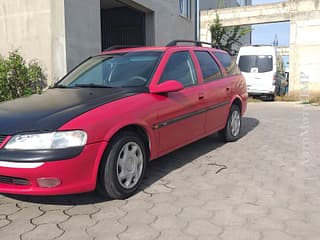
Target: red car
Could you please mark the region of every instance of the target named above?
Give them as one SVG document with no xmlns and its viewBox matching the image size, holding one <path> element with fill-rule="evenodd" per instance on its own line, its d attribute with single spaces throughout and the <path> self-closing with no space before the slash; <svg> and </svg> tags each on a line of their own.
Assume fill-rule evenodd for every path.
<svg viewBox="0 0 320 240">
<path fill-rule="evenodd" d="M 246 110 L 247 100 L 246 83 L 237 66 L 226 52 L 217 49 L 202 47 L 200 42 L 195 42 L 195 46 L 186 46 L 178 45 L 179 41 L 174 41 L 165 47 L 149 47 L 114 49 L 88 59 L 68 74 L 50 89 L 41 94 L 0 103 L 0 193 L 40 195 L 52 195 L 76 193 L 91 191 L 97 188 L 102 194 L 111 198 L 125 198 L 133 194 L 141 184 L 148 162 L 181 147 L 218 131 L 226 141 L 234 141 L 239 138 L 241 127 L 241 117 Z"/>
</svg>

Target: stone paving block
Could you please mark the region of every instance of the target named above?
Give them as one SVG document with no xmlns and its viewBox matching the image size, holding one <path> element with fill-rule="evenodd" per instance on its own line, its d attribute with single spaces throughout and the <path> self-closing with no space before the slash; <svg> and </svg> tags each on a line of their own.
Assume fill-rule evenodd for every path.
<svg viewBox="0 0 320 240">
<path fill-rule="evenodd" d="M 286 240 L 302 240 L 302 238 L 294 237 L 287 234 L 281 231 L 276 231 L 277 230 L 273 231 L 263 231 L 263 240 L 273 240 L 277 239 Z"/>
<path fill-rule="evenodd" d="M 124 210 L 122 210 L 115 206 L 111 206 L 103 207 L 101 205 L 99 211 L 93 214 L 92 217 L 92 218 L 96 220 L 111 219 L 118 219 L 126 215 L 128 213 Z"/>
<path fill-rule="evenodd" d="M 90 227 L 88 227 L 87 231 L 89 235 L 97 238 L 98 239 L 116 239 L 118 234 L 122 233 L 123 232 L 128 228 L 122 224 L 121 224 L 115 219 L 103 219 L 94 225 Z"/>
<path fill-rule="evenodd" d="M 283 230 L 285 229 L 285 225 L 283 221 L 276 220 L 272 219 L 269 217 L 262 217 L 260 218 L 249 218 L 247 219 L 248 223 L 247 225 L 250 229 L 258 231 L 271 230 L 269 231 L 275 230 L 273 231 L 280 230 L 278 231 Z"/>
<path fill-rule="evenodd" d="M 90 236 L 84 231 L 81 231 L 73 230 L 68 232 L 67 232 L 62 235 L 61 237 L 57 238 L 57 240 L 93 240 L 94 238 Z"/>
<path fill-rule="evenodd" d="M 126 226 L 129 226 L 133 224 L 139 224 L 143 225 L 144 224 L 150 224 L 156 220 L 156 216 L 153 215 L 149 213 L 145 210 L 136 210 L 128 212 L 124 217 L 119 218 L 119 222 Z"/>
<path fill-rule="evenodd" d="M 73 216 L 66 221 L 58 225 L 64 230 L 68 232 L 69 231 L 76 230 L 80 231 L 85 230 L 90 227 L 96 224 L 97 222 L 97 221 L 90 218 L 90 216 L 86 215 L 77 215 Z"/>
<path fill-rule="evenodd" d="M 51 204 L 46 205 L 42 204 L 39 208 L 43 211 L 44 211 L 61 210 L 59 211 L 67 210 L 73 208 L 73 206 L 67 205 L 63 206 L 65 205 L 49 205 Z"/>
<path fill-rule="evenodd" d="M 22 239 L 25 240 L 52 240 L 59 237 L 60 235 L 61 237 L 64 232 L 60 229 L 58 228 L 56 224 L 45 224 L 37 226 L 34 230 L 33 230 L 23 235 Z"/>
<path fill-rule="evenodd" d="M 53 224 L 57 224 L 66 221 L 69 217 L 68 215 L 64 214 L 64 212 L 58 210 L 54 210 L 52 211 L 44 212 L 44 214 L 38 217 L 33 219 L 32 222 L 32 223 L 37 225 L 44 224 L 49 224 L 47 223 Z"/>
<path fill-rule="evenodd" d="M 178 201 L 178 197 L 175 196 L 171 193 L 161 193 L 157 194 L 153 194 L 147 201 L 155 204 L 160 203 L 168 203 L 173 204 L 177 202 L 180 202 L 180 198 Z"/>
<path fill-rule="evenodd" d="M 240 227 L 227 227 L 224 231 L 220 236 L 220 239 L 225 240 L 259 240 L 261 239 L 261 235 L 260 233 L 255 231 L 251 231 L 247 229 Z"/>
<path fill-rule="evenodd" d="M 148 213 L 152 214 L 154 216 L 166 216 L 175 215 L 182 211 L 182 208 L 180 207 L 178 207 L 172 204 L 166 203 L 158 203 L 150 209 L 149 208 Z"/>
<path fill-rule="evenodd" d="M 155 221 L 151 224 L 149 225 L 151 226 L 155 229 L 156 229 L 162 232 L 162 230 L 179 230 L 183 229 L 189 223 L 186 220 L 179 218 L 176 216 L 168 215 L 170 216 L 158 216 Z"/>
<path fill-rule="evenodd" d="M 20 208 L 15 205 L 17 204 L 12 204 L 8 203 L 6 204 L 1 204 L 0 207 L 0 215 L 8 215 L 13 214 L 21 210 Z"/>
<path fill-rule="evenodd" d="M 203 219 L 208 219 L 213 216 L 213 212 L 209 210 L 198 207 L 196 207 L 190 206 L 192 207 L 187 207 L 183 208 L 182 212 L 177 215 L 180 218 L 186 220 Z"/>
<path fill-rule="evenodd" d="M 77 205 L 79 206 L 75 206 L 65 211 L 68 215 L 81 215 L 88 214 L 86 215 L 93 214 L 99 211 L 100 210 L 93 205 Z"/>
<path fill-rule="evenodd" d="M 251 217 L 249 216 L 260 217 L 267 216 L 270 210 L 266 207 L 257 205 L 258 204 L 248 202 L 240 205 L 238 205 L 235 207 L 234 214 L 241 217 Z"/>
<path fill-rule="evenodd" d="M 304 221 L 293 220 L 289 220 L 284 223 L 286 223 L 286 227 L 285 232 L 288 234 L 295 236 L 301 237 L 305 239 L 306 239 L 310 236 L 320 236 L 320 229 L 309 223 L 304 222 Z"/>
<path fill-rule="evenodd" d="M 161 230 L 161 235 L 155 240 L 194 240 L 197 239 L 192 236 L 188 235 L 187 235 L 180 231 L 176 229 L 167 229 L 162 231 Z M 212 238 L 210 239 L 212 240 Z"/>
<path fill-rule="evenodd" d="M 136 224 L 138 225 L 130 225 L 126 231 L 120 234 L 119 235 L 119 239 L 122 240 L 151 240 L 155 239 L 160 236 L 160 232 L 147 225 L 140 225 Z"/>
<path fill-rule="evenodd" d="M 152 202 L 141 200 L 130 200 L 132 201 L 127 201 L 125 205 L 121 206 L 120 209 L 127 212 L 128 211 L 145 210 L 152 208 L 154 204 Z"/>
<path fill-rule="evenodd" d="M 235 215 L 230 209 L 225 209 L 227 210 L 218 210 L 214 212 L 214 215 L 210 221 L 211 222 L 219 226 L 243 226 L 246 222 L 246 218 L 240 217 Z"/>
<path fill-rule="evenodd" d="M 215 225 L 205 220 L 195 220 L 193 221 L 189 221 L 189 223 L 185 231 L 187 233 L 193 236 L 211 235 L 213 239 L 217 237 L 222 231 L 222 228 Z"/>
</svg>

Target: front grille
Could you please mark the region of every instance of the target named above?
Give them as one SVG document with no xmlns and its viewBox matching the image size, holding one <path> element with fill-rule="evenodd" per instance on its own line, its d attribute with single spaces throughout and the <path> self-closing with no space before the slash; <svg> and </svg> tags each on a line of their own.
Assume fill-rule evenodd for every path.
<svg viewBox="0 0 320 240">
<path fill-rule="evenodd" d="M 29 181 L 27 179 L 14 177 L 4 176 L 0 175 L 0 183 L 16 185 L 29 185 Z"/>
<path fill-rule="evenodd" d="M 0 144 L 3 143 L 3 142 L 7 136 L 3 135 L 0 135 Z"/>
</svg>

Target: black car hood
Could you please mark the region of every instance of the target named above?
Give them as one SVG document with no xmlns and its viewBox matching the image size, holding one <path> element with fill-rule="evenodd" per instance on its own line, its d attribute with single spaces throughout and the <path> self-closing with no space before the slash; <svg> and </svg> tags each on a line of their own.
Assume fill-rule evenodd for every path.
<svg viewBox="0 0 320 240">
<path fill-rule="evenodd" d="M 0 135 L 12 135 L 24 132 L 53 131 L 56 130 L 64 124 L 74 118 L 92 109 L 109 102 L 134 95 L 139 93 L 146 92 L 146 88 L 67 88 L 63 89 L 59 88 L 53 88 L 55 89 L 50 89 L 40 95 L 35 95 L 10 101 L 0 103 Z"/>
</svg>

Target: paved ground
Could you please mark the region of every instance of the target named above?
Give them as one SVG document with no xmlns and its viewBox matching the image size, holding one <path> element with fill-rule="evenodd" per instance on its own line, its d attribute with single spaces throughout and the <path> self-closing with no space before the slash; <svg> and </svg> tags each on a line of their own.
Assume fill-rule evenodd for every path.
<svg viewBox="0 0 320 240">
<path fill-rule="evenodd" d="M 104 201 L 93 194 L 86 194 L 74 196 L 44 198 L 9 196 L 0 196 L 0 240 L 31 239 L 77 239 L 115 239 L 126 240 L 143 239 L 150 240 L 154 239 L 185 240 L 193 239 L 248 240 L 288 240 L 292 239 L 303 240 L 318 240 L 320 235 L 320 153 L 319 149 L 320 133 L 319 123 L 320 115 L 320 107 L 314 107 L 292 103 L 251 103 L 243 122 L 243 137 L 237 143 L 222 144 L 216 136 L 212 136 L 186 147 L 150 164 L 143 187 L 139 193 L 127 200 L 121 201 Z"/>
</svg>

